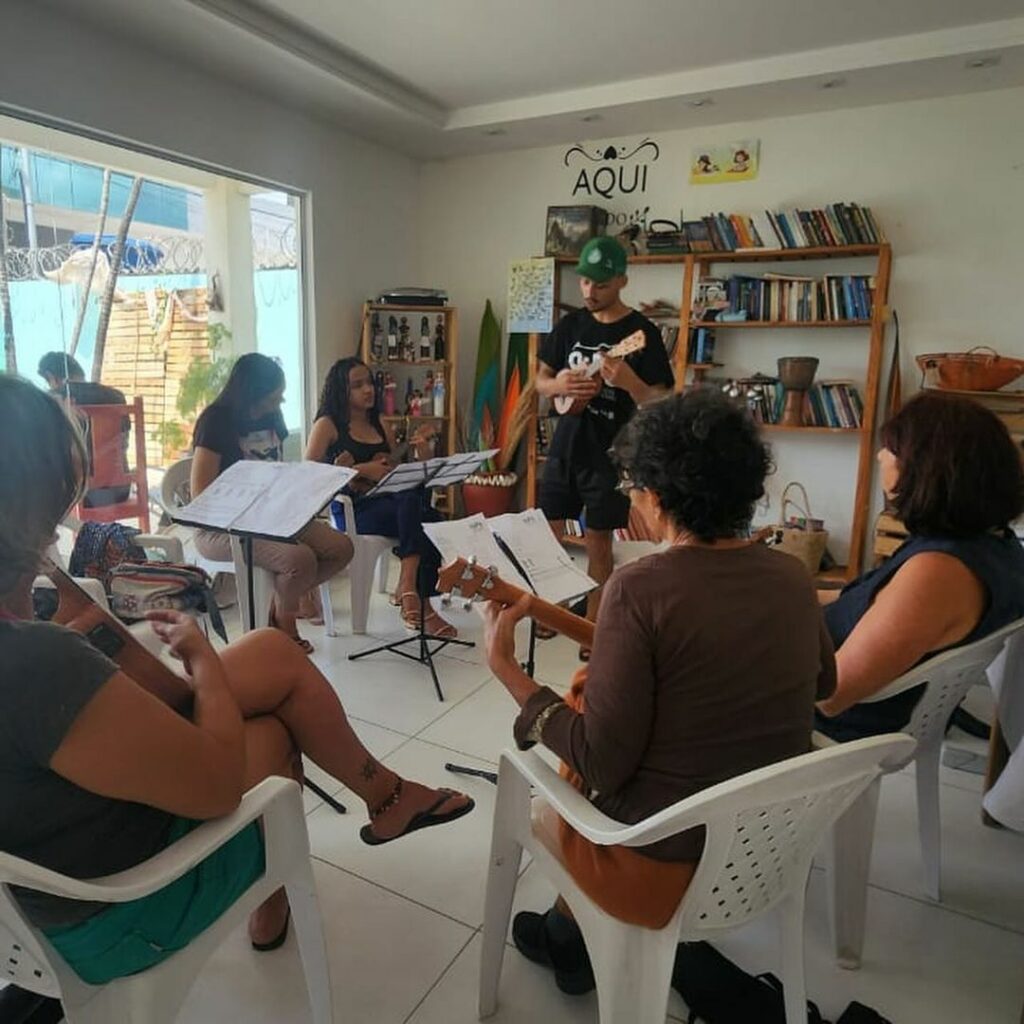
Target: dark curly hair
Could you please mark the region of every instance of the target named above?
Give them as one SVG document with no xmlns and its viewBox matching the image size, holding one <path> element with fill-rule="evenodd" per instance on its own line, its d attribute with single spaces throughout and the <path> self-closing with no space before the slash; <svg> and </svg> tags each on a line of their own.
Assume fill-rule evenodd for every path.
<svg viewBox="0 0 1024 1024">
<path fill-rule="evenodd" d="M 773 467 L 768 446 L 762 442 L 750 414 L 712 389 L 699 389 L 644 407 L 617 437 L 612 454 L 625 480 L 634 487 L 655 492 L 663 509 L 679 527 L 688 529 L 704 542 L 742 535 L 749 527 L 756 501 L 764 495 L 764 480 Z"/>
<path fill-rule="evenodd" d="M 316 418 L 328 417 L 339 432 L 347 432 L 351 417 L 349 395 L 350 372 L 357 367 L 368 367 L 362 359 L 353 356 L 337 360 L 327 372 L 321 394 Z M 385 436 L 380 419 L 380 411 L 376 401 L 368 413 L 369 422 L 381 435 Z"/>
<path fill-rule="evenodd" d="M 896 514 L 912 534 L 965 537 L 1008 526 L 1024 509 L 1024 475 L 1020 452 L 1010 436 L 1005 424 L 991 411 L 970 399 L 927 390 L 916 396 L 882 427 L 881 442 L 898 459 L 899 475 L 891 500 Z"/>
</svg>

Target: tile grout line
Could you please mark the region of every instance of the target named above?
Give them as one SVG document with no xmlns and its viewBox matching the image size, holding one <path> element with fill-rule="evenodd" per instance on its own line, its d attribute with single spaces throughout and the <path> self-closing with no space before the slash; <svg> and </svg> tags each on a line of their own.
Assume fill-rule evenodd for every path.
<svg viewBox="0 0 1024 1024">
<path fill-rule="evenodd" d="M 407 1024 L 450 971 L 472 942 L 481 929 L 477 927 L 471 934 L 449 963 L 445 967 L 403 1020 L 403 1024 Z"/>
<path fill-rule="evenodd" d="M 475 931 L 478 927 L 419 901 L 411 896 L 397 891 L 372 879 L 368 878 L 349 868 L 342 867 L 320 855 L 311 853 L 311 859 L 331 868 L 342 872 L 365 883 L 375 887 L 393 896 L 468 929 Z"/>
</svg>

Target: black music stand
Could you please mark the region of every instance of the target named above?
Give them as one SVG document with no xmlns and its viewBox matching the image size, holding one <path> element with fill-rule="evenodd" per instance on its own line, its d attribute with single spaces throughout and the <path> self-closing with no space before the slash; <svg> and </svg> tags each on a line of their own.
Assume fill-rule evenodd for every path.
<svg viewBox="0 0 1024 1024">
<path fill-rule="evenodd" d="M 296 537 L 355 475 L 350 469 L 309 463 L 266 463 L 243 460 L 232 465 L 191 503 L 170 513 L 170 518 L 175 522 L 225 533 L 239 545 L 244 566 L 249 630 L 257 629 L 253 564 L 253 544 L 255 539 L 265 539 L 283 543 L 296 543 Z M 346 813 L 346 807 L 312 781 L 305 779 L 305 785 L 338 813 Z M 271 525 L 280 513 L 281 491 L 288 488 L 288 519 L 281 518 L 282 529 L 278 532 Z"/>
<path fill-rule="evenodd" d="M 399 465 L 365 496 L 376 494 L 398 493 L 418 487 L 430 488 L 451 486 L 471 475 L 493 452 L 473 452 Z M 347 655 L 351 662 L 382 652 L 391 652 L 428 667 L 439 701 L 445 701 L 433 657 L 448 646 L 475 647 L 475 642 L 434 635 L 426 632 L 425 622 L 429 603 L 429 595 L 425 595 L 421 575 L 417 580 L 417 593 L 420 605 L 420 626 L 417 634 Z M 414 653 L 404 649 L 411 644 L 417 645 Z"/>
</svg>

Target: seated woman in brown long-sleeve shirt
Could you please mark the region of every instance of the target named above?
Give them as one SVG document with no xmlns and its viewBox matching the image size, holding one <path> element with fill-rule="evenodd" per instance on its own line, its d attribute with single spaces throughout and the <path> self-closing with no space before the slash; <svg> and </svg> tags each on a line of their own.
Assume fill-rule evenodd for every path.
<svg viewBox="0 0 1024 1024">
<path fill-rule="evenodd" d="M 750 417 L 716 392 L 700 390 L 646 407 L 627 427 L 614 447 L 625 491 L 667 549 L 620 568 L 605 586 L 590 665 L 578 676 L 568 699 L 532 681 L 515 660 L 513 630 L 526 605 L 486 608 L 488 664 L 522 708 L 513 731 L 521 749 L 540 741 L 561 757 L 567 771 L 600 809 L 617 820 L 632 824 L 697 792 L 738 775 L 810 750 L 814 704 L 835 689 L 835 661 L 810 576 L 797 560 L 747 540 L 754 503 L 761 497 L 771 458 Z M 559 821 L 563 858 L 582 889 L 610 914 L 634 924 L 660 929 L 670 920 L 695 871 L 704 839 L 697 829 L 644 848 L 596 847 Z M 517 947 L 529 958 L 553 967 L 561 990 L 579 993 L 593 988 L 592 974 L 578 929 L 561 902 L 544 914 L 519 913 L 512 929 Z"/>
</svg>

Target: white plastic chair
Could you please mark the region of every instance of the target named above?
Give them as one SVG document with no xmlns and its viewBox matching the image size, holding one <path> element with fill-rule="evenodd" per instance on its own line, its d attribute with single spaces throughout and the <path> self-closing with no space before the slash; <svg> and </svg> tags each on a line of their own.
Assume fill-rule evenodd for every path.
<svg viewBox="0 0 1024 1024">
<path fill-rule="evenodd" d="M 1024 628 L 1023 618 L 974 643 L 942 653 L 912 669 L 864 702 L 875 703 L 923 683 L 927 685 L 904 731 L 918 742 L 915 749 L 902 761 L 887 766 L 885 773 L 898 771 L 914 760 L 924 887 L 930 898 L 939 901 L 941 852 L 939 769 L 947 721 L 973 685 L 985 681 L 985 670 L 1001 653 L 1009 637 Z M 860 964 L 865 928 L 867 889 L 880 783 L 877 779 L 836 823 L 825 852 L 829 878 L 829 898 L 836 957 L 841 966 L 856 968 Z M 832 741 L 816 733 L 817 744 L 832 746 Z"/>
<path fill-rule="evenodd" d="M 74 879 L 0 852 L 0 954 L 3 960 L 2 976 L 19 987 L 61 1000 L 67 1024 L 172 1024 L 202 967 L 228 936 L 250 913 L 282 885 L 286 887 L 315 1024 L 330 1024 L 332 1013 L 327 959 L 310 857 L 309 845 L 300 788 L 293 780 L 269 778 L 249 791 L 233 814 L 206 823 L 140 865 L 109 877 L 86 881 Z M 13 885 L 72 899 L 116 903 L 139 899 L 176 880 L 257 818 L 262 819 L 266 851 L 266 871 L 218 920 L 183 949 L 149 970 L 96 987 L 82 981 L 56 952 L 41 931 L 29 923 L 8 888 Z"/>
<path fill-rule="evenodd" d="M 563 895 L 583 933 L 594 969 L 602 1024 L 664 1024 L 677 943 L 682 940 L 706 939 L 726 933 L 773 909 L 780 911 L 782 967 L 787 1024 L 807 1024 L 803 958 L 803 926 L 805 889 L 815 848 L 830 825 L 882 771 L 883 761 L 908 758 L 915 742 L 907 736 L 893 734 L 817 751 L 739 776 L 679 802 L 635 825 L 624 825 L 604 815 L 533 752 L 504 751 L 501 758 L 485 909 L 478 1009 L 482 1019 L 495 1011 L 507 929 L 523 850 Z M 691 884 L 668 924 L 661 931 L 625 924 L 599 909 L 577 886 L 562 860 L 557 837 L 542 821 L 553 810 L 583 836 L 598 845 L 644 846 L 703 824 L 707 830 L 704 851 Z M 531 802 L 530 786 L 538 796 Z"/>
<path fill-rule="evenodd" d="M 232 536 L 231 543 L 233 557 L 231 561 L 221 561 L 204 558 L 190 542 L 190 561 L 202 568 L 212 576 L 223 573 L 235 576 L 238 605 L 243 633 L 249 631 L 249 622 L 254 621 L 258 627 L 268 624 L 274 589 L 274 576 L 270 571 L 257 566 L 253 567 L 253 583 L 255 614 L 250 620 L 246 566 L 240 541 Z M 174 510 L 188 503 L 190 499 L 190 482 L 192 457 L 188 456 L 174 463 L 166 469 L 160 486 L 160 503 L 167 515 L 172 516 Z M 319 588 L 326 635 L 337 636 L 334 620 L 329 583 L 325 581 Z M 186 535 L 191 539 L 191 531 Z"/>
<path fill-rule="evenodd" d="M 390 538 L 382 535 L 360 534 L 357 529 L 353 503 L 348 495 L 339 495 L 337 499 L 343 507 L 344 523 L 340 523 L 332 509 L 332 521 L 336 528 L 345 533 L 351 540 L 354 550 L 353 558 L 347 569 L 350 579 L 350 598 L 352 613 L 352 628 L 354 634 L 365 634 L 375 571 L 379 566 L 378 591 L 383 594 L 387 590 L 388 572 L 388 555 L 398 542 L 396 538 Z"/>
</svg>

